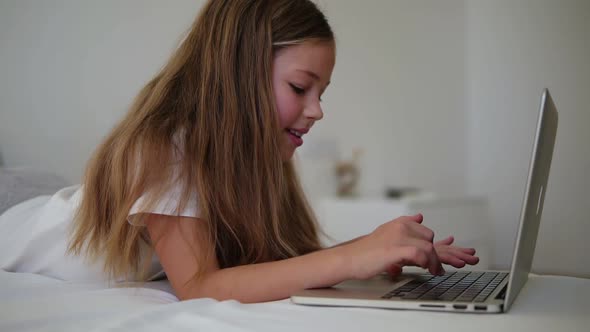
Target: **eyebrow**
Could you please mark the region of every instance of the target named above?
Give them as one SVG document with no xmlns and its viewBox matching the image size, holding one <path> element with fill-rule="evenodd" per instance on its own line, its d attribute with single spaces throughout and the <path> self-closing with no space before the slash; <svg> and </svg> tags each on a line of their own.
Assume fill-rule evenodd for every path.
<svg viewBox="0 0 590 332">
<path fill-rule="evenodd" d="M 300 69 L 298 69 L 296 70 L 307 74 L 313 78 L 317 80 L 320 80 L 319 76 L 313 72 L 306 70 Z"/>
<path fill-rule="evenodd" d="M 318 81 L 320 80 L 320 77 L 318 75 L 311 71 L 300 69 L 295 70 L 301 72 L 302 72 L 310 76 L 314 79 Z M 326 85 L 327 87 L 330 83 L 330 82 L 329 80 Z"/>
</svg>

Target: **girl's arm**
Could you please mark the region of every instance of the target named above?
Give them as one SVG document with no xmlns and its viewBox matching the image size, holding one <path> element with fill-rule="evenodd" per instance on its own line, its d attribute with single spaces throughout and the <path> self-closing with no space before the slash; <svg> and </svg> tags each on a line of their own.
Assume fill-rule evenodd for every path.
<svg viewBox="0 0 590 332">
<path fill-rule="evenodd" d="M 309 288 L 329 286 L 352 277 L 347 274 L 346 259 L 338 248 L 322 250 L 307 255 L 274 262 L 247 265 L 223 269 L 219 269 L 215 256 L 204 266 L 200 266 L 202 277 L 196 281 L 193 277 L 198 268 L 198 262 L 207 262 L 202 254 L 212 250 L 212 244 L 208 243 L 205 223 L 195 218 L 176 217 L 152 214 L 147 217 L 146 224 L 151 238 L 157 240 L 155 247 L 156 252 L 172 286 L 181 300 L 206 297 L 220 300 L 235 299 L 241 302 L 262 302 L 286 298 L 298 290 Z"/>
<path fill-rule="evenodd" d="M 146 223 L 151 239 L 157 239 L 155 250 L 177 296 L 182 300 L 206 297 L 219 300 L 234 299 L 244 303 L 269 301 L 283 299 L 302 289 L 330 286 L 347 279 L 362 279 L 371 277 L 386 270 L 391 264 L 416 265 L 429 269 L 432 274 L 440 274 L 443 270 L 432 243 L 434 235 L 431 230 L 421 225 L 422 216 L 402 217 L 379 226 L 373 233 L 349 243 L 297 257 L 279 261 L 219 269 L 214 256 L 207 264 L 203 254 L 214 248 L 206 239 L 207 230 L 205 224 L 198 219 L 157 215 L 150 215 Z M 201 271 L 202 278 L 197 279 L 193 278 L 198 266 Z"/>
<path fill-rule="evenodd" d="M 326 249 L 298 257 L 272 262 L 246 265 L 217 270 L 208 274 L 202 279 L 197 282 L 193 282 L 183 295 L 187 298 L 193 298 L 208 297 L 220 300 L 234 299 L 244 303 L 273 301 L 286 298 L 299 290 L 310 288 L 327 287 L 338 283 L 353 276 L 348 276 L 348 270 L 346 266 L 346 257 L 336 250 Z"/>
<path fill-rule="evenodd" d="M 367 235 L 363 235 L 358 237 L 357 237 L 347 241 L 336 244 L 330 247 L 331 248 L 333 248 L 349 244 L 361 239 L 365 237 Z"/>
</svg>

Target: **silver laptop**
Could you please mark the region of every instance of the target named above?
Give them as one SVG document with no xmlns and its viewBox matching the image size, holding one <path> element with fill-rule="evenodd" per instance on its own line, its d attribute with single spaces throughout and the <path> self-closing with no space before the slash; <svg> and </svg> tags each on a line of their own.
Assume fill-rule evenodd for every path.
<svg viewBox="0 0 590 332">
<path fill-rule="evenodd" d="M 450 271 L 441 277 L 425 273 L 404 274 L 394 279 L 384 273 L 368 280 L 349 280 L 329 288 L 312 289 L 304 290 L 293 295 L 291 301 L 297 304 L 325 306 L 344 306 L 464 312 L 487 313 L 507 312 L 527 280 L 532 264 L 553 152 L 558 122 L 558 114 L 547 88 L 542 94 L 537 126 L 519 224 L 511 267 L 510 271 Z"/>
</svg>

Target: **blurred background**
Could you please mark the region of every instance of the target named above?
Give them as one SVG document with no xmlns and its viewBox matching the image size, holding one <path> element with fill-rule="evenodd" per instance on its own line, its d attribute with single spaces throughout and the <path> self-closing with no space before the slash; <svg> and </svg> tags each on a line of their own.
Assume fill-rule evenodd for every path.
<svg viewBox="0 0 590 332">
<path fill-rule="evenodd" d="M 323 98 L 325 118 L 312 129 L 297 157 L 305 189 L 315 207 L 336 196 L 335 162 L 352 158 L 354 149 L 361 150 L 358 160 L 359 179 L 354 200 L 382 200 L 388 189 L 411 187 L 441 197 L 482 197 L 486 200 L 485 232 L 489 239 L 491 267 L 505 268 L 509 265 L 521 206 L 542 88 L 549 88 L 559 112 L 560 121 L 533 270 L 537 272 L 590 277 L 589 249 L 590 159 L 590 1 L 582 0 L 381 0 L 318 0 L 337 36 L 337 61 L 331 84 Z M 33 167 L 58 174 L 71 183 L 80 183 L 84 165 L 95 147 L 126 111 L 136 93 L 158 71 L 181 40 L 204 1 L 116 0 L 90 1 L 68 0 L 0 0 L 0 164 L 4 167 Z"/>
</svg>

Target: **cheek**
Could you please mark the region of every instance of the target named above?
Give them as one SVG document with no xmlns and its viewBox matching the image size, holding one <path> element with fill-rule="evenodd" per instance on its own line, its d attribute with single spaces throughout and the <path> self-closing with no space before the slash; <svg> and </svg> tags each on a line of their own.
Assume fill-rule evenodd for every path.
<svg viewBox="0 0 590 332">
<path fill-rule="evenodd" d="M 299 116 L 301 112 L 300 111 L 301 108 L 295 95 L 286 89 L 282 89 L 276 93 L 276 105 L 279 117 L 279 121 L 282 128 L 287 128 L 295 122 Z"/>
</svg>

